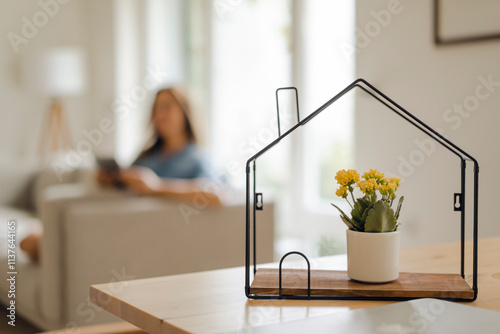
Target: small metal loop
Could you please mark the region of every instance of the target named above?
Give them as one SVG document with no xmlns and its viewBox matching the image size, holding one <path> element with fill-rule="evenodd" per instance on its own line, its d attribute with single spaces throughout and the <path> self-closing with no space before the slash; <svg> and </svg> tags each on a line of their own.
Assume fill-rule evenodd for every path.
<svg viewBox="0 0 500 334">
<path fill-rule="evenodd" d="M 460 193 L 454 193 L 454 204 L 453 202 L 454 211 L 460 211 L 464 210 L 461 208 L 463 207 L 462 202 L 462 194 Z"/>
<path fill-rule="evenodd" d="M 262 211 L 263 209 L 263 194 L 261 193 L 256 193 L 255 196 L 255 201 L 254 201 L 256 208 L 256 210 Z"/>
<path fill-rule="evenodd" d="M 299 255 L 303 257 L 307 263 L 308 279 L 308 291 L 307 295 L 309 300 L 311 298 L 310 277 L 310 263 L 308 259 L 303 253 L 296 251 L 292 251 L 287 253 L 281 258 L 279 265 L 279 299 L 282 299 L 282 264 L 285 258 L 291 255 L 295 254 Z"/>
<path fill-rule="evenodd" d="M 296 87 L 281 87 L 276 90 L 276 99 L 277 113 L 278 137 L 282 136 L 281 135 L 280 121 L 279 106 L 279 101 L 278 94 L 280 90 L 293 90 L 295 91 L 295 95 L 297 115 L 297 123 L 301 122 L 300 121 L 299 103 L 298 100 L 298 91 Z"/>
</svg>

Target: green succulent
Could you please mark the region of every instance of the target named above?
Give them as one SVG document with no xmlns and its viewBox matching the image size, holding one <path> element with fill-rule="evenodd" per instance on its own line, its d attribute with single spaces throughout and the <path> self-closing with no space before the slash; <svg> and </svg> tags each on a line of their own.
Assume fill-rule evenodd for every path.
<svg viewBox="0 0 500 334">
<path fill-rule="evenodd" d="M 343 170 L 338 172 L 336 178 L 341 187 L 337 191 L 337 195 L 347 200 L 352 209 L 350 217 L 336 205 L 331 203 L 340 212 L 340 216 L 342 220 L 351 230 L 363 232 L 389 232 L 396 231 L 399 225 L 397 222 L 405 196 L 400 197 L 395 212 L 392 208 L 392 204 L 396 197 L 395 194 L 401 180 L 398 178 L 388 178 L 376 170 L 371 170 L 363 175 L 363 180 L 355 170 Z M 361 190 L 364 196 L 356 199 L 353 192 L 356 187 Z M 353 203 L 349 202 L 348 193 L 350 193 Z M 377 198 L 378 192 L 382 198 Z"/>
</svg>

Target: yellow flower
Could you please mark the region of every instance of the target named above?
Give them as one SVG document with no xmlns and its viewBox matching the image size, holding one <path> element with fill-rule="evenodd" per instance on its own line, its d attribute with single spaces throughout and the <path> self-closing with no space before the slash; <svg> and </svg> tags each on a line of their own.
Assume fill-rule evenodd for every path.
<svg viewBox="0 0 500 334">
<path fill-rule="evenodd" d="M 402 178 L 394 177 L 390 179 L 390 183 L 394 183 L 396 186 L 396 188 L 400 185 L 401 179 Z"/>
<path fill-rule="evenodd" d="M 347 195 L 347 191 L 348 187 L 346 186 L 341 186 L 336 192 L 336 194 L 337 196 L 345 198 Z"/>
<path fill-rule="evenodd" d="M 357 185 L 363 193 L 364 194 L 365 194 L 368 186 L 367 181 L 359 181 L 358 180 Z"/>
<path fill-rule="evenodd" d="M 371 169 L 370 168 L 369 172 L 365 172 L 362 176 L 365 180 L 371 179 L 375 179 L 380 180 L 384 178 L 384 174 L 380 172 L 376 169 L 375 170 Z"/>
<path fill-rule="evenodd" d="M 363 194 L 373 191 L 377 186 L 376 180 L 374 179 L 368 179 L 366 180 L 362 180 L 357 182 L 357 186 L 360 188 L 363 193 Z"/>
<path fill-rule="evenodd" d="M 358 181 L 359 181 L 360 177 L 357 171 L 355 170 L 350 169 L 346 171 L 347 170 L 341 169 L 343 170 L 338 171 L 335 177 L 335 180 L 336 178 L 338 184 L 342 186 L 348 186 Z"/>
<path fill-rule="evenodd" d="M 387 191 L 389 188 L 387 184 L 377 184 L 375 187 L 376 190 L 385 191 Z"/>
<path fill-rule="evenodd" d="M 382 184 L 388 185 L 390 187 L 385 190 L 390 190 L 393 194 L 397 189 L 398 187 L 401 180 L 401 179 L 397 177 L 391 178 L 387 177 L 382 180 Z"/>
</svg>

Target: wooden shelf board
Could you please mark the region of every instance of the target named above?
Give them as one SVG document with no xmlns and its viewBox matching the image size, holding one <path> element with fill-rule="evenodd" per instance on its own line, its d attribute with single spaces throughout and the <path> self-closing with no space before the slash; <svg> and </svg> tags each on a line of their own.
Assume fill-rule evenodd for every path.
<svg viewBox="0 0 500 334">
<path fill-rule="evenodd" d="M 412 273 L 402 272 L 397 280 L 387 283 L 374 284 L 358 282 L 349 278 L 346 271 L 311 270 L 311 295 L 320 296 L 393 298 L 435 298 L 458 299 L 470 299 L 474 298 L 474 292 L 464 279 L 458 274 Z M 279 294 L 279 269 L 258 269 L 250 288 L 250 294 Z M 282 269 L 282 295 L 307 295 L 307 270 L 289 269 Z"/>
</svg>

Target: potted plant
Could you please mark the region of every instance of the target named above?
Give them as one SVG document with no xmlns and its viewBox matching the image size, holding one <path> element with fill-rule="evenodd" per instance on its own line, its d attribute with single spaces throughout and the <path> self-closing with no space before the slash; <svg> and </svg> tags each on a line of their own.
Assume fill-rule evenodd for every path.
<svg viewBox="0 0 500 334">
<path fill-rule="evenodd" d="M 342 221 L 348 226 L 347 237 L 348 275 L 351 279 L 371 283 L 380 283 L 392 281 L 399 277 L 399 243 L 400 237 L 398 220 L 404 197 L 400 196 L 395 212 L 392 208 L 401 179 L 396 177 L 392 178 L 386 177 L 376 169 L 365 173 L 361 177 L 356 170 L 339 170 L 335 178 L 339 186 L 336 195 L 345 199 L 351 207 L 351 216 L 346 215 L 336 204 L 331 204 L 339 210 Z M 356 189 L 363 195 L 357 199 L 354 193 Z"/>
</svg>

